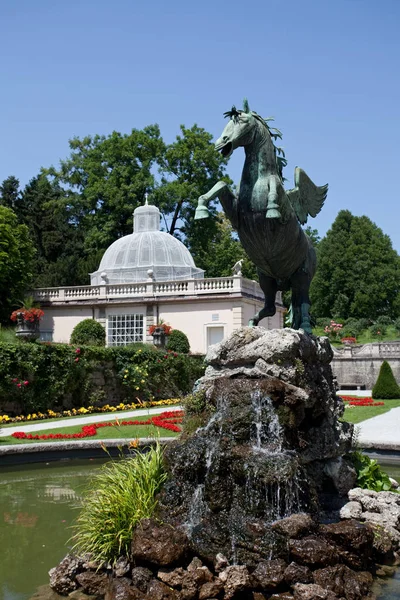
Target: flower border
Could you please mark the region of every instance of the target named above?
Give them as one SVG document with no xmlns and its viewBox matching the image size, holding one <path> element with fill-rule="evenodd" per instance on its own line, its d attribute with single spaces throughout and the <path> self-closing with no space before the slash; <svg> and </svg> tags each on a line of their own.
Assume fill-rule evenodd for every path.
<svg viewBox="0 0 400 600">
<path fill-rule="evenodd" d="M 70 434 L 52 434 L 35 435 L 23 432 L 14 432 L 11 437 L 22 440 L 40 440 L 81 439 L 89 437 L 93 437 L 97 435 L 97 430 L 104 427 L 139 425 L 151 425 L 171 431 L 180 433 L 181 429 L 178 424 L 182 423 L 183 411 L 167 411 L 143 421 L 132 420 L 126 421 L 104 422 L 87 425 L 82 426 L 81 432 Z"/>
</svg>

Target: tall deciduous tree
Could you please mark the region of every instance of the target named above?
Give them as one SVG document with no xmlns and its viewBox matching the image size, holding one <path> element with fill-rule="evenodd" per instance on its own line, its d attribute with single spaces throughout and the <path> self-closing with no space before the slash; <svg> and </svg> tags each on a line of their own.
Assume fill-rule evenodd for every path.
<svg viewBox="0 0 400 600">
<path fill-rule="evenodd" d="M 7 325 L 11 324 L 9 318 L 11 313 L 17 306 L 18 301 L 22 299 L 31 284 L 32 274 L 34 266 L 34 262 L 35 250 L 30 237 L 28 228 L 24 225 L 19 223 L 16 215 L 12 210 L 4 206 L 0 206 L 0 322 Z"/>
<path fill-rule="evenodd" d="M 132 232 L 132 214 L 134 209 L 143 203 L 146 190 L 152 189 L 155 184 L 154 175 L 152 169 L 156 162 L 164 151 L 165 147 L 157 125 L 152 125 L 140 130 L 133 129 L 130 134 L 122 134 L 115 131 L 107 137 L 99 135 L 70 139 L 71 156 L 62 162 L 57 170 L 53 167 L 44 171 L 45 174 L 53 176 L 56 182 L 68 190 L 70 203 L 70 215 L 85 233 L 85 251 L 87 255 L 105 249 L 118 238 Z"/>
<path fill-rule="evenodd" d="M 318 268 L 311 287 L 312 312 L 316 317 L 367 318 L 375 319 L 381 315 L 387 315 L 393 318 L 400 314 L 400 257 L 392 247 L 390 238 L 366 216 L 356 217 L 347 210 L 341 210 L 331 228 L 319 244 L 317 252 L 318 256 Z"/>
<path fill-rule="evenodd" d="M 209 203 L 209 207 L 212 217 L 204 220 L 194 221 L 194 216 L 199 196 L 207 192 L 218 181 L 222 179 L 230 183 L 230 179 L 226 177 L 225 170 L 227 161 L 214 147 L 211 134 L 195 124 L 190 128 L 180 125 L 181 133 L 172 144 L 168 145 L 160 162 L 161 179 L 155 193 L 155 201 L 163 212 L 166 218 L 166 228 L 168 232 L 185 242 L 192 254 L 197 266 L 204 268 L 203 261 L 204 254 L 209 251 L 209 244 L 216 234 L 217 230 L 217 222 L 215 218 L 218 204 L 216 200 Z"/>
<path fill-rule="evenodd" d="M 205 270 L 207 277 L 218 277 L 231 276 L 233 267 L 237 261 L 243 260 L 242 267 L 242 272 L 243 276 L 254 280 L 258 280 L 257 269 L 247 256 L 239 240 L 233 231 L 231 223 L 227 218 L 224 213 L 219 213 L 216 222 L 216 231 L 215 235 L 210 241 L 209 247 L 200 255 L 198 263 L 202 265 Z"/>
</svg>

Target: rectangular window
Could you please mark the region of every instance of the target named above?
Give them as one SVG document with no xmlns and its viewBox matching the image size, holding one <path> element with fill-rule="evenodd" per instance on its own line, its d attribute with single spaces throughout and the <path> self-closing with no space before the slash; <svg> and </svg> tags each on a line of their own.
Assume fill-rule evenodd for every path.
<svg viewBox="0 0 400 600">
<path fill-rule="evenodd" d="M 40 331 L 40 341 L 47 342 L 52 342 L 53 340 L 53 331 L 51 330 L 43 330 L 45 331 Z"/>
<path fill-rule="evenodd" d="M 144 319 L 142 314 L 124 314 L 120 315 L 108 315 L 108 346 L 124 346 L 136 342 L 144 342 Z"/>
</svg>

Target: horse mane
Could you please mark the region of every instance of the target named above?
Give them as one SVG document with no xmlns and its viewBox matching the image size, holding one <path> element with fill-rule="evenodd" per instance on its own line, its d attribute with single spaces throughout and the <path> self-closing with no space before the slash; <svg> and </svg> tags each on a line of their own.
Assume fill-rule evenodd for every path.
<svg viewBox="0 0 400 600">
<path fill-rule="evenodd" d="M 283 148 L 276 146 L 274 142 L 277 138 L 282 139 L 282 133 L 279 129 L 270 127 L 269 124 L 270 121 L 274 121 L 273 117 L 264 118 L 254 111 L 249 111 L 261 124 L 265 126 L 271 138 L 274 149 L 276 164 L 279 175 L 283 182 L 285 179 L 283 176 L 283 169 L 287 164 L 287 160 Z"/>
<path fill-rule="evenodd" d="M 282 181 L 286 181 L 283 175 L 283 168 L 288 165 L 283 148 L 276 146 L 274 142 L 277 138 L 282 139 L 282 133 L 279 129 L 270 127 L 268 122 L 275 121 L 273 117 L 264 118 L 254 111 L 250 110 L 247 98 L 244 101 L 244 110 L 239 110 L 233 105 L 231 110 L 222 114 L 226 118 L 228 117 L 235 122 L 237 121 L 241 113 L 245 113 L 250 114 L 267 129 L 273 145 L 277 170 Z"/>
</svg>

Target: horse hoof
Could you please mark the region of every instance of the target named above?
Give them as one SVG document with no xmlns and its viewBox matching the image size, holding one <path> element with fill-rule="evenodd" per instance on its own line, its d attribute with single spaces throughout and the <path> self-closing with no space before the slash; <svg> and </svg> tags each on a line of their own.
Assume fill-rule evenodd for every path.
<svg viewBox="0 0 400 600">
<path fill-rule="evenodd" d="M 305 322 L 301 324 L 299 329 L 302 329 L 305 333 L 310 334 L 312 334 L 312 328 L 310 323 Z"/>
<path fill-rule="evenodd" d="M 256 324 L 259 322 L 255 322 L 254 319 L 250 319 L 248 323 L 249 328 L 250 327 L 254 327 L 258 325 Z"/>
<path fill-rule="evenodd" d="M 266 213 L 266 218 L 269 219 L 279 219 L 281 218 L 281 214 L 278 210 L 274 209 L 268 209 Z"/>
</svg>

